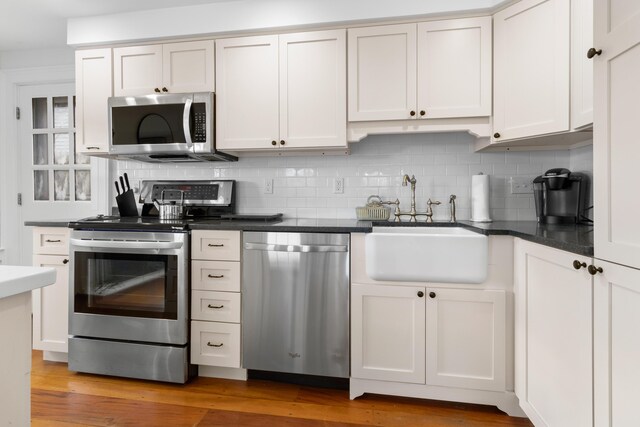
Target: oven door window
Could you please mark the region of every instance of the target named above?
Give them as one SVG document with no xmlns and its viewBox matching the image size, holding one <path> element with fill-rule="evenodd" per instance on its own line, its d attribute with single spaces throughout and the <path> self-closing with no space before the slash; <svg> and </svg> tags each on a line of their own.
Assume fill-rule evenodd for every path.
<svg viewBox="0 0 640 427">
<path fill-rule="evenodd" d="M 81 313 L 167 319 L 177 320 L 178 277 L 177 264 L 177 255 L 146 255 L 107 253 L 75 252 L 74 288 L 74 312 Z"/>
</svg>

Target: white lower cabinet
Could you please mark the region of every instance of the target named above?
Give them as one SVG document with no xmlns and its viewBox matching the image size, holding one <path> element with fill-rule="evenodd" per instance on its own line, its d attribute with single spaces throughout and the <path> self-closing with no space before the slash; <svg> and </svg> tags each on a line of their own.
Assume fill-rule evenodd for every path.
<svg viewBox="0 0 640 427">
<path fill-rule="evenodd" d="M 593 402 L 592 309 L 593 297 L 592 276 L 586 271 L 592 260 L 586 257 L 516 239 L 515 250 L 515 390 L 523 410 L 536 426 L 593 426 Z M 639 341 L 636 337 L 636 349 L 640 349 Z M 640 315 L 635 314 L 636 321 L 640 321 Z M 640 374 L 635 378 L 640 382 Z M 614 425 L 634 425 L 621 423 Z"/>
<path fill-rule="evenodd" d="M 640 400 L 638 389 L 640 382 L 640 335 L 637 330 L 640 323 L 640 270 L 595 259 L 594 265 L 603 271 L 594 277 L 594 404 L 595 427 L 640 426 L 640 412 L 637 407 Z"/>
<path fill-rule="evenodd" d="M 351 341 L 352 361 L 351 376 L 360 378 L 425 384 L 425 310 L 424 287 L 385 286 L 381 285 L 351 284 Z"/>
<path fill-rule="evenodd" d="M 435 385 L 473 389 L 501 391 L 505 390 L 506 322 L 506 298 L 504 290 L 482 290 L 439 288 L 427 288 L 426 309 L 427 314 L 426 319 L 426 383 Z"/>
<path fill-rule="evenodd" d="M 388 284 L 352 284 L 352 326 L 352 377 L 356 378 L 463 388 L 479 390 L 505 390 L 505 339 L 506 303 L 505 292 L 501 290 L 482 290 L 416 287 Z"/>
<path fill-rule="evenodd" d="M 33 349 L 43 350 L 43 359 L 53 361 L 66 361 L 68 350 L 68 324 L 69 276 L 69 261 L 68 250 L 69 229 L 56 227 L 38 227 L 33 230 L 34 246 L 33 265 L 40 267 L 51 267 L 56 269 L 56 282 L 52 285 L 32 291 L 33 329 Z"/>
<path fill-rule="evenodd" d="M 246 379 L 246 373 L 241 372 L 241 297 L 240 289 L 241 283 L 241 232 L 220 230 L 193 230 L 191 238 L 191 251 L 193 259 L 191 263 L 191 363 L 199 365 L 199 375 L 240 379 Z M 227 368 L 235 368 L 235 370 L 224 370 Z"/>
</svg>

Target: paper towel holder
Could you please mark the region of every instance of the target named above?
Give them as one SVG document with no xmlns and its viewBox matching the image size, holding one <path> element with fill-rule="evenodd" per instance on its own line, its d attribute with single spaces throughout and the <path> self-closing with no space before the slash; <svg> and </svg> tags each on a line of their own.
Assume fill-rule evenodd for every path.
<svg viewBox="0 0 640 427">
<path fill-rule="evenodd" d="M 471 185 L 471 217 L 470 221 L 481 223 L 489 223 L 493 221 L 490 217 L 489 198 L 489 194 L 490 190 L 489 185 L 489 176 L 481 172 L 477 175 L 473 175 Z"/>
</svg>

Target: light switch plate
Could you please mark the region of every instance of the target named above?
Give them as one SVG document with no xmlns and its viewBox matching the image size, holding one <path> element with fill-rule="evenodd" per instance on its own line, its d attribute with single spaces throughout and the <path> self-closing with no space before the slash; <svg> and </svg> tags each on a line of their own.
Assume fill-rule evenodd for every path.
<svg viewBox="0 0 640 427">
<path fill-rule="evenodd" d="M 533 185 L 532 181 L 533 181 L 531 177 L 521 176 L 515 176 L 510 178 L 511 190 L 511 194 L 524 194 L 533 193 Z"/>
</svg>

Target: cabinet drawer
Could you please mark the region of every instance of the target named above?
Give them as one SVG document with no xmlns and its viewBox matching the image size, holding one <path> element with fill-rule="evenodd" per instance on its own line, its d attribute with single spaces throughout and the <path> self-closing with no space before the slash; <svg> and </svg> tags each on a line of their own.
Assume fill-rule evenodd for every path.
<svg viewBox="0 0 640 427">
<path fill-rule="evenodd" d="M 192 232 L 192 259 L 211 260 L 236 261 L 240 261 L 240 231 L 203 230 L 197 230 Z"/>
<path fill-rule="evenodd" d="M 213 322 L 191 321 L 191 363 L 202 365 L 241 368 L 240 362 L 241 330 L 239 324 L 234 324 Z"/>
<path fill-rule="evenodd" d="M 240 323 L 241 315 L 241 294 L 232 292 L 196 291 L 192 291 L 192 303 L 191 307 L 192 319 L 197 320 L 236 323 Z"/>
<path fill-rule="evenodd" d="M 241 275 L 239 262 L 231 261 L 200 261 L 194 260 L 192 263 L 192 289 L 197 290 L 236 292 L 240 292 L 240 279 Z"/>
<path fill-rule="evenodd" d="M 33 254 L 59 255 L 69 255 L 69 229 L 62 227 L 36 227 L 33 232 Z"/>
</svg>

